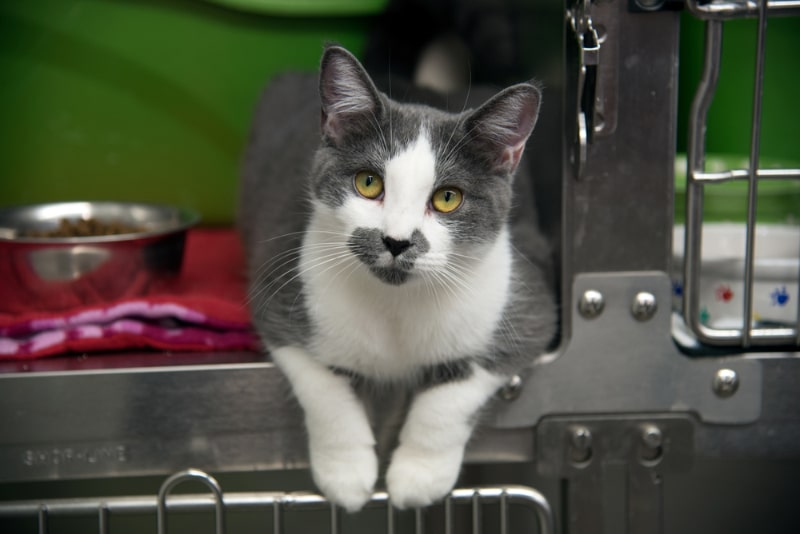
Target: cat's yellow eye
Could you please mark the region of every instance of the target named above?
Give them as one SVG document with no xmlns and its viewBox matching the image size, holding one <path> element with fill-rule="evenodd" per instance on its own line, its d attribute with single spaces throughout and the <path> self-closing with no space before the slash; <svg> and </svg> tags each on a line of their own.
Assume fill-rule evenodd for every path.
<svg viewBox="0 0 800 534">
<path fill-rule="evenodd" d="M 368 199 L 376 199 L 383 193 L 384 189 L 383 179 L 376 173 L 368 171 L 362 171 L 357 173 L 354 180 L 355 188 L 359 194 Z"/>
<path fill-rule="evenodd" d="M 459 207 L 463 202 L 463 195 L 461 191 L 452 187 L 444 187 L 435 191 L 431 199 L 431 204 L 436 211 L 443 213 L 450 213 Z"/>
</svg>

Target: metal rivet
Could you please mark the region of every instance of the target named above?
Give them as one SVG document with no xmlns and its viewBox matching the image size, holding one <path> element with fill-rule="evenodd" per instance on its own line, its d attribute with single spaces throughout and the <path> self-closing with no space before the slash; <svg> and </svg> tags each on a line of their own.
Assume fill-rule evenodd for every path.
<svg viewBox="0 0 800 534">
<path fill-rule="evenodd" d="M 592 319 L 598 316 L 602 313 L 604 306 L 604 300 L 603 296 L 599 291 L 593 290 L 586 290 L 583 294 L 578 304 L 578 310 L 583 317 L 587 319 Z"/>
<path fill-rule="evenodd" d="M 663 453 L 663 434 L 660 428 L 653 424 L 645 424 L 641 430 L 641 441 L 642 445 L 641 452 L 641 457 L 644 463 L 651 465 L 660 461 Z"/>
<path fill-rule="evenodd" d="M 646 424 L 642 430 L 642 441 L 647 447 L 654 448 L 660 447 L 663 443 L 663 435 L 660 428 L 658 426 L 651 424 Z"/>
<path fill-rule="evenodd" d="M 651 293 L 647 292 L 638 292 L 634 298 L 631 309 L 631 312 L 634 318 L 639 321 L 646 321 L 652 318 L 655 314 L 657 310 L 657 304 L 655 296 Z"/>
<path fill-rule="evenodd" d="M 592 454 L 592 433 L 586 426 L 578 426 L 571 429 L 570 440 L 570 457 L 574 465 L 582 466 L 587 464 L 591 458 Z"/>
<path fill-rule="evenodd" d="M 718 370 L 712 382 L 712 389 L 716 395 L 722 398 L 728 398 L 735 394 L 739 387 L 739 379 L 738 375 L 734 370 L 725 368 Z"/>
<path fill-rule="evenodd" d="M 498 393 L 501 399 L 508 402 L 516 400 L 521 393 L 523 381 L 519 375 L 514 375 Z"/>
</svg>

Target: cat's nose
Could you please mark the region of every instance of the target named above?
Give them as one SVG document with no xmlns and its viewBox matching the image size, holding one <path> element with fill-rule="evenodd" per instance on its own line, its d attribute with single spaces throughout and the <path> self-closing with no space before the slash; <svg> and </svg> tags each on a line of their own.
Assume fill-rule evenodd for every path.
<svg viewBox="0 0 800 534">
<path fill-rule="evenodd" d="M 397 240 L 393 238 L 387 236 L 383 238 L 383 242 L 387 249 L 392 255 L 392 256 L 397 257 L 411 246 L 411 242 L 407 240 Z"/>
</svg>

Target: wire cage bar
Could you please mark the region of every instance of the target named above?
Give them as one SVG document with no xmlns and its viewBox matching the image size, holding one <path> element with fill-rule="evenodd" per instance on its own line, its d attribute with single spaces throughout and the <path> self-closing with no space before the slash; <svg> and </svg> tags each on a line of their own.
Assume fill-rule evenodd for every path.
<svg viewBox="0 0 800 534">
<path fill-rule="evenodd" d="M 756 346 L 790 346 L 800 344 L 800 305 L 793 324 L 759 325 L 753 322 L 753 301 L 757 200 L 758 184 L 765 180 L 800 180 L 800 169 L 764 169 L 759 166 L 764 67 L 766 54 L 767 21 L 769 16 L 800 16 L 800 1 L 770 1 L 766 0 L 738 2 L 714 1 L 702 4 L 699 0 L 687 0 L 687 7 L 692 14 L 706 21 L 704 68 L 690 111 L 687 156 L 687 179 L 683 303 L 684 320 L 700 341 L 712 345 L 739 346 L 745 348 Z M 747 204 L 745 234 L 742 319 L 742 327 L 712 327 L 704 324 L 700 304 L 700 285 L 704 213 L 704 195 L 706 188 L 730 181 L 747 181 Z M 721 64 L 724 21 L 755 16 L 758 20 L 755 70 L 753 78 L 754 95 L 753 99 L 748 168 L 727 170 L 720 172 L 707 172 L 705 140 L 708 114 L 718 84 Z"/>
<path fill-rule="evenodd" d="M 702 2 L 698 0 L 687 0 L 686 5 L 688 10 L 699 18 L 707 20 L 730 20 L 738 18 L 759 16 L 763 6 L 771 16 L 788 16 L 795 15 L 800 7 L 800 0 L 774 0 L 760 1 L 756 0 L 734 1 L 720 1 Z"/>
<path fill-rule="evenodd" d="M 247 492 L 224 493 L 215 478 L 200 470 L 190 469 L 172 475 L 162 484 L 157 496 L 130 496 L 98 498 L 53 499 L 40 501 L 21 501 L 0 503 L 0 519 L 19 518 L 36 518 L 38 534 L 50 533 L 49 523 L 51 518 L 68 516 L 73 517 L 96 518 L 98 534 L 111 534 L 109 517 L 121 515 L 154 515 L 158 534 L 170 533 L 168 518 L 173 512 L 196 513 L 214 512 L 214 533 L 221 534 L 226 532 L 226 516 L 229 511 L 272 511 L 272 523 L 271 534 L 288 534 L 285 519 L 287 513 L 315 510 L 328 512 L 330 534 L 342 534 L 340 509 L 320 495 L 311 493 Z M 535 515 L 536 532 L 540 534 L 555 534 L 554 514 L 546 497 L 535 489 L 523 486 L 494 487 L 456 488 L 449 494 L 441 505 L 444 509 L 444 525 L 436 532 L 454 533 L 455 507 L 467 506 L 472 519 L 472 534 L 483 534 L 482 510 L 485 505 L 499 504 L 499 523 L 491 532 L 514 534 L 509 527 L 509 509 L 513 506 L 525 508 Z M 365 508 L 383 510 L 386 534 L 396 534 L 396 513 L 387 492 L 375 492 Z M 192 494 L 170 495 L 176 485 L 195 480 L 209 488 L 210 494 Z M 414 514 L 413 534 L 425 534 L 425 509 L 415 509 Z"/>
</svg>

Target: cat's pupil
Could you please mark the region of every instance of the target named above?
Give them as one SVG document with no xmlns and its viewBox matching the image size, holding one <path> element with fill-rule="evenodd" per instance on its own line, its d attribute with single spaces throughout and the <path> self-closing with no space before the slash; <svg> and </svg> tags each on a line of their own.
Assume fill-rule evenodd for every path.
<svg viewBox="0 0 800 534">
<path fill-rule="evenodd" d="M 444 194 L 444 198 L 445 202 L 450 202 L 453 196 L 453 192 L 451 191 L 446 191 Z"/>
<path fill-rule="evenodd" d="M 371 186 L 374 181 L 374 177 L 370 175 L 369 174 L 366 178 L 366 184 L 364 184 L 368 187 Z"/>
</svg>

